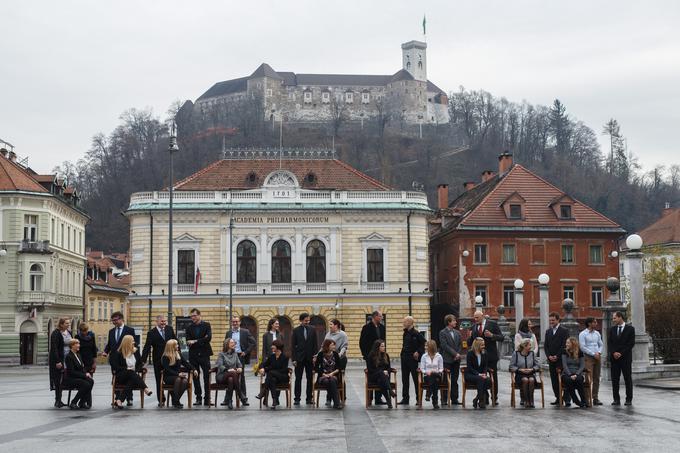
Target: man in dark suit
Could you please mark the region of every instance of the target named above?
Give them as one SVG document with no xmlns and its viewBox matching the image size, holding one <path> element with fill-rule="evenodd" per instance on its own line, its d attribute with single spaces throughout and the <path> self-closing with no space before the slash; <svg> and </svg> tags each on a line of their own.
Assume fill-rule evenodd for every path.
<svg viewBox="0 0 680 453">
<path fill-rule="evenodd" d="M 613 314 L 613 325 L 610 329 L 608 335 L 608 348 L 611 367 L 611 375 L 613 395 L 614 402 L 611 404 L 616 406 L 620 405 L 620 396 L 619 391 L 620 375 L 623 374 L 626 391 L 625 405 L 632 405 L 633 392 L 632 375 L 632 352 L 635 345 L 635 328 L 631 325 L 626 325 L 625 320 L 625 316 L 622 312 L 618 311 Z"/>
<path fill-rule="evenodd" d="M 113 352 L 117 351 L 124 336 L 130 335 L 135 339 L 135 334 L 134 329 L 124 324 L 124 315 L 119 310 L 111 314 L 110 320 L 114 326 L 108 333 L 108 339 L 102 354 L 103 357 L 107 357 Z M 127 406 L 132 406 L 133 398 L 132 390 L 124 397 L 127 401 Z M 112 372 L 113 374 L 114 367 L 110 362 Z M 119 396 L 118 399 L 122 400 L 123 398 Z M 136 348 L 139 345 L 135 344 Z"/>
<path fill-rule="evenodd" d="M 410 396 L 409 385 L 409 378 L 412 378 L 416 390 L 417 392 L 418 381 L 417 372 L 420 359 L 424 353 L 425 339 L 421 333 L 416 329 L 414 318 L 410 316 L 406 316 L 403 320 L 403 341 L 400 356 L 402 379 L 402 400 L 397 404 L 402 405 L 409 405 Z"/>
<path fill-rule="evenodd" d="M 229 339 L 234 339 L 236 343 L 236 351 L 239 356 L 243 370 L 240 377 L 240 393 L 239 398 L 244 406 L 249 406 L 246 390 L 245 375 L 245 365 L 250 364 L 250 356 L 252 352 L 256 347 L 256 339 L 251 335 L 249 330 L 240 327 L 240 318 L 237 316 L 233 316 L 231 322 L 231 329 L 226 332 L 225 341 Z M 222 405 L 228 405 L 226 393 Z"/>
<path fill-rule="evenodd" d="M 561 368 L 562 360 L 562 355 L 564 354 L 566 341 L 569 336 L 568 330 L 560 325 L 560 314 L 552 311 L 549 315 L 549 328 L 545 331 L 544 338 L 544 351 L 548 361 L 551 382 L 555 398 L 551 405 L 559 405 L 559 385 L 558 368 Z M 568 392 L 564 392 L 564 398 L 565 406 L 571 406 L 570 399 Z"/>
<path fill-rule="evenodd" d="M 487 364 L 494 381 L 493 404 L 494 406 L 498 405 L 498 377 L 497 373 L 499 357 L 497 345 L 497 341 L 503 341 L 504 338 L 497 323 L 494 321 L 486 318 L 482 312 L 478 310 L 474 314 L 475 324 L 471 331 L 470 345 L 475 338 L 479 337 L 484 339 L 487 360 Z"/>
<path fill-rule="evenodd" d="M 213 353 L 210 342 L 212 337 L 211 327 L 209 323 L 201 320 L 201 312 L 195 308 L 191 310 L 190 315 L 192 322 L 186 329 L 186 334 L 187 344 L 189 348 L 189 362 L 198 373 L 194 381 L 194 385 L 196 400 L 194 404 L 198 406 L 203 403 L 208 406 L 210 405 L 210 392 L 209 388 L 210 378 L 211 357 Z M 203 400 L 202 399 L 202 388 L 200 378 L 200 373 L 203 373 L 203 387 L 205 390 Z"/>
<path fill-rule="evenodd" d="M 368 356 L 376 340 L 386 340 L 386 331 L 385 326 L 382 322 L 384 317 L 378 309 L 372 313 L 370 321 L 365 324 L 362 328 L 359 341 L 361 353 L 364 360 L 368 361 Z M 375 405 L 384 405 L 388 403 L 383 401 L 379 392 L 375 392 Z"/>
<path fill-rule="evenodd" d="M 169 339 L 177 339 L 171 326 L 168 326 L 166 316 L 161 314 L 156 317 L 156 326 L 147 332 L 145 343 L 141 357 L 142 362 L 147 363 L 150 352 L 152 356 L 154 375 L 156 383 L 156 394 L 160 408 L 163 404 L 163 394 L 161 391 L 161 358 L 164 352 L 165 345 Z"/>
<path fill-rule="evenodd" d="M 304 370 L 306 378 L 306 404 L 311 405 L 313 399 L 312 394 L 313 360 L 318 349 L 316 330 L 309 325 L 310 317 L 308 313 L 304 312 L 299 317 L 300 325 L 293 330 L 292 339 L 292 358 L 296 377 L 295 384 L 294 404 L 299 406 L 301 395 L 302 375 Z"/>
<path fill-rule="evenodd" d="M 461 360 L 462 342 L 462 338 L 460 332 L 456 329 L 457 325 L 457 319 L 453 314 L 449 314 L 445 318 L 446 327 L 439 332 L 439 339 L 440 351 L 443 359 L 444 367 L 450 371 L 451 383 L 451 399 L 453 405 L 459 405 L 458 397 L 459 393 L 458 388 L 458 380 Z M 445 392 L 442 396 L 442 405 L 448 405 L 448 396 Z"/>
</svg>

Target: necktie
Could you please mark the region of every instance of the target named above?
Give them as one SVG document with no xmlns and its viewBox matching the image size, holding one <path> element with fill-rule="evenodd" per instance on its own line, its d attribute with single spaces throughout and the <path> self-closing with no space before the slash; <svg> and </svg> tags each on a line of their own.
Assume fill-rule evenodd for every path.
<svg viewBox="0 0 680 453">
<path fill-rule="evenodd" d="M 618 336 L 621 336 L 622 332 L 623 326 L 620 325 L 618 328 Z"/>
<path fill-rule="evenodd" d="M 483 327 L 481 323 L 479 326 L 478 332 L 479 330 L 479 335 L 482 336 L 483 334 Z"/>
<path fill-rule="evenodd" d="M 116 330 L 116 342 L 118 342 L 120 337 L 120 327 L 117 327 Z"/>
<path fill-rule="evenodd" d="M 165 338 L 164 329 L 159 329 L 160 334 L 163 340 L 165 341 Z"/>
<path fill-rule="evenodd" d="M 304 337 L 305 340 L 307 340 L 307 328 L 305 327 L 303 327 Z"/>
</svg>

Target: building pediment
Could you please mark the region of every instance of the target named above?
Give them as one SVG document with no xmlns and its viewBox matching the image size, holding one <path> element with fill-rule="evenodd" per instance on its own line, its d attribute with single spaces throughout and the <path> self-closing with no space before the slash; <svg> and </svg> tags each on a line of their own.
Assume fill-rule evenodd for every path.
<svg viewBox="0 0 680 453">
<path fill-rule="evenodd" d="M 173 240 L 174 243 L 198 243 L 202 242 L 202 239 L 197 238 L 187 233 L 183 233 L 183 234 L 179 236 L 174 239 Z"/>
<path fill-rule="evenodd" d="M 359 240 L 362 242 L 368 242 L 372 241 L 375 242 L 379 241 L 382 242 L 389 241 L 392 239 L 389 237 L 387 237 L 375 232 L 372 233 L 364 237 L 360 237 Z"/>
<path fill-rule="evenodd" d="M 278 187 L 295 188 L 299 187 L 299 183 L 297 179 L 293 173 L 289 171 L 283 170 L 276 170 L 268 175 L 265 179 L 264 187 Z"/>
</svg>

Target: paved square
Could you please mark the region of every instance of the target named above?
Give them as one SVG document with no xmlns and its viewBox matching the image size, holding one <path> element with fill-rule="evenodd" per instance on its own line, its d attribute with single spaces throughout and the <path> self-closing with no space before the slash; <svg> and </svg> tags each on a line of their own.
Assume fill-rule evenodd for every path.
<svg viewBox="0 0 680 453">
<path fill-rule="evenodd" d="M 604 406 L 587 410 L 554 408 L 547 403 L 552 400 L 551 389 L 546 395 L 546 409 L 527 410 L 510 408 L 509 374 L 500 373 L 500 406 L 482 411 L 459 408 L 433 411 L 429 402 L 420 411 L 412 404 L 409 409 L 388 410 L 383 408 L 365 410 L 363 398 L 363 372 L 361 366 L 350 366 L 348 373 L 348 398 L 344 411 L 303 406 L 289 410 L 259 410 L 254 396 L 258 381 L 252 375 L 247 379 L 252 406 L 229 412 L 223 407 L 176 410 L 157 408 L 155 395 L 146 400 L 145 409 L 140 410 L 137 392 L 134 408 L 116 411 L 109 408 L 110 378 L 107 367 L 101 366 L 96 376 L 92 411 L 78 411 L 52 408 L 53 396 L 48 390 L 47 368 L 41 367 L 0 369 L 0 449 L 4 452 L 36 452 L 54 448 L 92 452 L 165 450 L 169 449 L 212 452 L 237 447 L 239 451 L 284 452 L 301 450 L 332 452 L 393 452 L 471 449 L 475 444 L 484 446 L 483 451 L 565 452 L 584 451 L 616 452 L 678 451 L 680 443 L 680 392 L 636 387 L 634 407 L 609 407 L 611 389 L 606 381 L 600 389 Z M 146 382 L 154 382 L 150 374 Z"/>
</svg>

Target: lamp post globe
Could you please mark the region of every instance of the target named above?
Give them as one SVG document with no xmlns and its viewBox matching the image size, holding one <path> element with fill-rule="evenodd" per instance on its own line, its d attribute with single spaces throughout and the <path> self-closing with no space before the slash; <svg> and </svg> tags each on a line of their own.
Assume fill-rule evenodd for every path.
<svg viewBox="0 0 680 453">
<path fill-rule="evenodd" d="M 547 285 L 549 283 L 550 279 L 548 275 L 549 274 L 543 273 L 538 276 L 538 280 L 539 284 L 543 285 Z"/>
<path fill-rule="evenodd" d="M 524 285 L 524 281 L 521 279 L 516 279 L 514 282 L 514 288 L 518 290 L 519 290 L 523 289 Z"/>
<path fill-rule="evenodd" d="M 483 304 L 483 297 L 480 295 L 476 295 L 474 301 L 475 299 L 475 303 L 476 307 L 481 307 Z"/>
<path fill-rule="evenodd" d="M 627 237 L 626 241 L 626 245 L 628 249 L 633 250 L 639 250 L 641 249 L 643 245 L 643 241 L 641 237 L 637 234 L 632 234 Z"/>
<path fill-rule="evenodd" d="M 468 250 L 464 250 L 462 253 L 463 258 L 464 257 L 468 257 L 470 253 Z"/>
<path fill-rule="evenodd" d="M 615 250 L 611 252 L 611 257 L 613 258 L 617 258 L 619 254 L 618 255 L 618 251 Z"/>
</svg>

